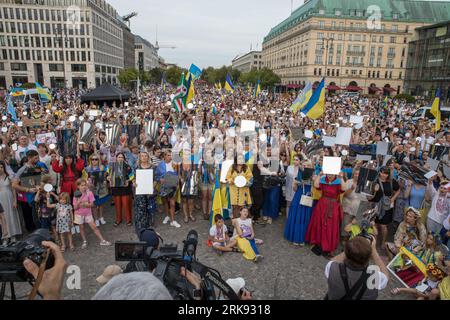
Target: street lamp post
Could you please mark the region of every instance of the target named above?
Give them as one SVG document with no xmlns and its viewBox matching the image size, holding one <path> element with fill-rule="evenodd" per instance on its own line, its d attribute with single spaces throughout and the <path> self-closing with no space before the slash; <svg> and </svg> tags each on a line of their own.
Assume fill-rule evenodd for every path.
<svg viewBox="0 0 450 320">
<path fill-rule="evenodd" d="M 334 39 L 332 38 L 322 38 L 322 50 L 324 49 L 324 45 L 326 42 L 325 50 L 326 48 L 325 64 L 325 68 L 324 77 L 328 76 L 327 75 L 328 57 L 328 55 L 329 43 L 333 44 Z"/>
<path fill-rule="evenodd" d="M 67 31 L 65 27 L 65 25 L 63 29 L 63 27 L 55 27 L 54 30 L 55 38 L 54 38 L 56 42 L 61 43 L 61 46 L 63 58 L 63 69 L 64 87 L 67 87 L 66 72 L 66 68 L 65 63 L 66 65 L 65 49 L 66 45 L 69 40 L 67 35 Z"/>
</svg>

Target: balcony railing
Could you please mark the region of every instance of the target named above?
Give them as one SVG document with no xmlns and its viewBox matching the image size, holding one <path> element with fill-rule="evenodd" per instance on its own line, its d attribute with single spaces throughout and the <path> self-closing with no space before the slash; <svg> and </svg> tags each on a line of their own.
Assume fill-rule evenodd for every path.
<svg viewBox="0 0 450 320">
<path fill-rule="evenodd" d="M 364 51 L 347 51 L 347 55 L 358 56 L 365 56 L 366 52 Z"/>
<path fill-rule="evenodd" d="M 395 58 L 396 54 L 394 53 L 388 53 L 387 56 L 389 58 Z"/>
</svg>

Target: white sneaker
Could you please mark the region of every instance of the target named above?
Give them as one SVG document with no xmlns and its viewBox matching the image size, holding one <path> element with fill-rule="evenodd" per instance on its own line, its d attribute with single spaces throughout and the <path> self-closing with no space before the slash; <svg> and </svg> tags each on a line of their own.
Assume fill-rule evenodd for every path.
<svg viewBox="0 0 450 320">
<path fill-rule="evenodd" d="M 173 221 L 169 224 L 174 227 L 179 228 L 182 226 L 174 220 L 175 221 Z"/>
<path fill-rule="evenodd" d="M 99 220 L 102 225 L 106 224 L 106 222 L 102 216 L 100 219 L 101 220 Z"/>
<path fill-rule="evenodd" d="M 168 216 L 167 215 L 163 221 L 163 224 L 167 224 L 170 220 L 170 217 Z"/>
<path fill-rule="evenodd" d="M 99 220 L 95 220 L 95 223 L 98 228 L 100 225 L 100 221 Z"/>
</svg>

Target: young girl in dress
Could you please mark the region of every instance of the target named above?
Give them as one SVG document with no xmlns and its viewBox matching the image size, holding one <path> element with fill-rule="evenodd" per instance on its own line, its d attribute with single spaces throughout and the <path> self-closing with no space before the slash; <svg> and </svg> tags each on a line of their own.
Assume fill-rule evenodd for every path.
<svg viewBox="0 0 450 320">
<path fill-rule="evenodd" d="M 64 252 L 66 248 L 65 239 L 65 235 L 67 236 L 69 243 L 70 250 L 74 252 L 74 248 L 71 230 L 73 226 L 73 208 L 70 202 L 70 196 L 67 192 L 62 192 L 59 197 L 59 203 L 53 204 L 47 202 L 47 208 L 56 208 L 56 232 L 60 235 L 61 245 L 61 251 Z"/>
<path fill-rule="evenodd" d="M 264 257 L 260 254 L 256 245 L 256 241 L 252 221 L 249 217 L 249 211 L 247 207 L 242 207 L 240 210 L 240 217 L 233 220 L 234 232 L 233 239 L 236 239 L 237 242 L 240 243 L 239 238 L 247 239 L 250 244 L 251 248 L 254 252 L 254 263 L 259 261 Z M 240 249 L 244 252 L 244 258 L 247 252 L 245 248 Z M 262 242 L 259 239 L 258 242 Z"/>
<path fill-rule="evenodd" d="M 105 240 L 102 235 L 100 231 L 96 226 L 92 213 L 92 208 L 95 207 L 95 199 L 94 195 L 88 188 L 87 181 L 83 179 L 78 179 L 76 184 L 80 194 L 77 195 L 76 192 L 73 200 L 73 206 L 75 211 L 74 218 L 74 223 L 79 225 L 80 229 L 80 233 L 83 241 L 81 249 L 87 248 L 87 242 L 86 237 L 84 231 L 84 224 L 88 224 L 94 233 L 100 241 L 100 246 L 109 246 L 112 244 Z"/>
</svg>

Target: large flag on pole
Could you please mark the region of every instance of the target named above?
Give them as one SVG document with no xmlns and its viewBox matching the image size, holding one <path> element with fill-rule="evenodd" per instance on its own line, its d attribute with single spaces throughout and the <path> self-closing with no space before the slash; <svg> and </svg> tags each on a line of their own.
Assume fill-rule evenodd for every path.
<svg viewBox="0 0 450 320">
<path fill-rule="evenodd" d="M 190 72 L 189 75 L 187 79 L 188 94 L 187 95 L 185 103 L 186 107 L 193 99 L 195 94 L 194 81 L 195 80 L 192 74 Z"/>
<path fill-rule="evenodd" d="M 201 77 L 202 71 L 199 67 L 193 64 L 191 64 L 189 71 L 190 74 L 192 74 L 193 79 L 196 80 L 200 78 Z"/>
<path fill-rule="evenodd" d="M 14 106 L 13 101 L 12 103 L 11 98 L 8 93 L 6 96 L 7 107 L 7 111 L 9 115 L 10 114 L 13 121 L 15 122 L 17 121 L 17 117 Z"/>
<path fill-rule="evenodd" d="M 324 77 L 321 82 L 309 100 L 305 107 L 301 110 L 301 114 L 304 118 L 306 116 L 312 119 L 317 119 L 322 116 L 325 110 L 325 86 L 324 88 L 325 81 Z"/>
<path fill-rule="evenodd" d="M 261 91 L 260 80 L 258 79 L 255 89 L 255 97 L 258 97 Z"/>
<path fill-rule="evenodd" d="M 311 97 L 313 92 L 312 89 L 312 85 L 309 81 L 305 86 L 300 92 L 298 96 L 294 101 L 290 109 L 294 112 L 292 113 L 296 113 L 300 110 L 303 109 Z"/>
<path fill-rule="evenodd" d="M 227 74 L 226 79 L 225 85 L 225 89 L 229 92 L 234 92 L 234 88 L 235 89 L 230 76 L 231 75 Z"/>
<path fill-rule="evenodd" d="M 175 93 L 175 95 L 172 101 L 172 103 L 177 112 L 180 113 L 184 112 L 185 108 L 186 108 L 186 104 L 185 104 L 188 93 L 188 88 L 186 79 L 184 75 L 182 73 L 178 87 Z"/>
<path fill-rule="evenodd" d="M 441 125 L 441 115 L 440 104 L 440 100 L 441 92 L 439 87 L 436 91 L 436 93 L 434 101 L 431 108 L 430 112 L 435 118 L 435 130 L 437 133 L 440 129 Z"/>
</svg>

